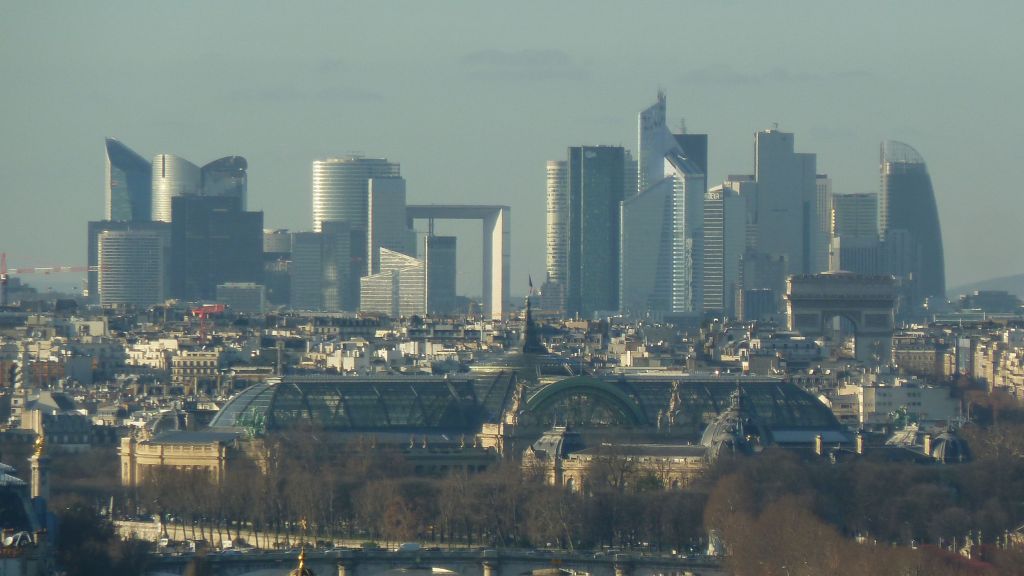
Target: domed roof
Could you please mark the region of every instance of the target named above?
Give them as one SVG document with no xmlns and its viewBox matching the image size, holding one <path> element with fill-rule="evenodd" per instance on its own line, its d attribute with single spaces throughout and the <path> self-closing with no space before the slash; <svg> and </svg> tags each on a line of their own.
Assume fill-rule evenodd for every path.
<svg viewBox="0 0 1024 576">
<path fill-rule="evenodd" d="M 965 441 L 953 430 L 949 429 L 935 438 L 932 442 L 930 456 L 940 463 L 957 463 L 966 462 L 971 459 L 970 451 Z"/>
<path fill-rule="evenodd" d="M 581 434 L 565 426 L 556 426 L 543 433 L 539 439 L 529 447 L 540 458 L 564 458 L 570 454 L 585 449 Z"/>
<path fill-rule="evenodd" d="M 145 425 L 153 436 L 169 431 L 176 431 L 184 429 L 181 423 L 182 414 L 176 409 L 172 409 L 161 413 Z"/>
<path fill-rule="evenodd" d="M 749 407 L 749 401 L 745 401 L 743 389 L 739 385 L 730 397 L 730 406 L 713 420 L 704 431 L 701 438 L 701 445 L 707 449 L 706 456 L 712 462 L 725 452 L 742 453 L 752 453 L 772 442 L 772 434 L 760 421 Z"/>
</svg>

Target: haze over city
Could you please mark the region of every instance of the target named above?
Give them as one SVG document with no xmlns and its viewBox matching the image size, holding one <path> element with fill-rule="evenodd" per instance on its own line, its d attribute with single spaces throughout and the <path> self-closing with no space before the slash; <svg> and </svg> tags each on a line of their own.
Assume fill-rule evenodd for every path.
<svg viewBox="0 0 1024 576">
<path fill-rule="evenodd" d="M 4 191 L 2 247 L 13 265 L 84 264 L 84 223 L 103 216 L 103 138 L 112 135 L 146 156 L 171 152 L 199 162 L 235 153 L 249 159 L 249 209 L 265 211 L 265 226 L 304 230 L 311 225 L 311 162 L 318 158 L 355 151 L 401 163 L 411 203 L 492 203 L 513 207 L 512 293 L 523 293 L 527 275 L 543 278 L 545 161 L 564 157 L 566 146 L 584 144 L 636 145 L 636 116 L 661 88 L 668 96 L 669 126 L 709 134 L 710 186 L 753 169 L 753 133 L 774 126 L 795 134 L 797 150 L 818 154 L 818 170 L 831 176 L 835 193 L 878 192 L 878 142 L 890 138 L 910 142 L 928 161 L 942 225 L 948 286 L 1019 272 L 1015 226 L 1024 203 L 1005 177 L 1020 155 L 1016 137 L 1023 127 L 1014 96 L 1021 92 L 1016 24 L 1024 11 L 1017 2 L 988 2 L 981 6 L 949 2 L 787 3 L 784 9 L 755 2 L 652 2 L 639 5 L 599 2 L 523 2 L 502 6 L 473 3 L 216 3 L 188 2 L 154 5 L 108 2 L 59 4 L 11 3 L 0 9 L 0 114 L 7 137 L 0 143 L 0 186 Z M 466 294 L 478 292 L 478 275 L 459 276 Z"/>
<path fill-rule="evenodd" d="M 920 0 L 851 2 L 723 0 L 447 2 L 415 0 L 178 1 L 0 2 L 0 516 L 0 574 L 15 576 L 908 576 L 1024 576 L 1024 263 L 1019 256 L 1022 197 L 1013 170 L 1020 162 L 1024 2 Z"/>
</svg>

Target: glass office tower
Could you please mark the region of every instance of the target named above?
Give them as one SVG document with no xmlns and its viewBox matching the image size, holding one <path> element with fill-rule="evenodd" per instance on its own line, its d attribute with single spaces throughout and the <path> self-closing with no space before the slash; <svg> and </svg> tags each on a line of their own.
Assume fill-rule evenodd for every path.
<svg viewBox="0 0 1024 576">
<path fill-rule="evenodd" d="M 617 311 L 619 306 L 620 203 L 625 197 L 624 185 L 625 153 L 623 147 L 607 146 L 582 146 L 569 148 L 568 177 L 569 203 L 569 233 L 567 313 L 590 317 L 596 312 Z"/>
<path fill-rule="evenodd" d="M 104 306 L 131 306 L 146 307 L 162 302 L 164 298 L 165 253 L 164 249 L 165 241 L 159 232 L 148 230 L 107 230 L 99 233 L 97 242 L 98 264 L 99 303 Z"/>
<path fill-rule="evenodd" d="M 105 139 L 106 162 L 105 185 L 105 221 L 151 221 L 152 189 L 152 166 L 146 159 L 115 139 L 109 138 Z"/>
<path fill-rule="evenodd" d="M 945 300 L 945 277 L 944 256 L 940 224 L 935 197 L 927 167 L 921 155 L 912 147 L 902 142 L 888 141 L 881 144 L 881 191 L 878 198 L 879 232 L 888 245 L 895 245 L 897 239 L 909 244 L 902 250 L 898 250 L 901 262 L 890 262 L 893 272 L 902 272 L 911 279 L 911 289 L 907 296 L 911 310 L 917 309 L 929 299 Z"/>
<path fill-rule="evenodd" d="M 314 231 L 320 231 L 322 223 L 326 221 L 344 221 L 356 228 L 367 229 L 369 180 L 373 178 L 396 178 L 400 176 L 400 165 L 381 158 L 368 158 L 353 155 L 349 156 L 318 160 L 313 163 L 313 223 Z"/>
<path fill-rule="evenodd" d="M 203 166 L 201 170 L 201 176 L 202 194 L 210 196 L 224 196 L 238 199 L 241 209 L 245 211 L 247 204 L 247 162 L 245 158 L 240 156 L 228 156 L 213 161 Z"/>
<path fill-rule="evenodd" d="M 213 300 L 216 296 L 216 285 L 229 282 L 253 282 L 262 285 L 263 275 L 263 212 L 246 212 L 239 209 L 239 199 L 227 197 L 187 195 L 173 198 L 172 206 L 173 218 L 171 226 L 171 296 L 189 301 Z"/>
<path fill-rule="evenodd" d="M 157 221 L 172 222 L 172 199 L 179 196 L 199 194 L 202 187 L 202 173 L 199 167 L 185 159 L 171 154 L 159 154 L 153 159 L 152 186 L 152 220 Z"/>
</svg>

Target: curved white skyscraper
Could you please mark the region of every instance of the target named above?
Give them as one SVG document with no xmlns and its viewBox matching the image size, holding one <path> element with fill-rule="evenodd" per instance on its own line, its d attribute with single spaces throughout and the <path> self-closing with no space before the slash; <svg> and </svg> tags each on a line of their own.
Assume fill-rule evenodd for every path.
<svg viewBox="0 0 1024 576">
<path fill-rule="evenodd" d="M 366 158 L 361 156 L 352 155 L 313 161 L 313 230 L 320 233 L 322 223 L 328 221 L 345 221 L 355 228 L 360 228 L 365 231 L 368 226 L 368 204 L 369 178 L 400 177 L 400 165 L 381 158 Z"/>
<path fill-rule="evenodd" d="M 566 161 L 547 161 L 547 197 L 546 262 L 547 282 L 558 284 L 564 284 L 566 277 L 568 257 L 569 209 L 568 184 L 568 167 Z"/>
<path fill-rule="evenodd" d="M 185 159 L 171 154 L 159 154 L 154 157 L 152 164 L 152 220 L 157 221 L 171 222 L 172 218 L 171 206 L 173 197 L 200 193 L 202 182 L 202 173 L 199 167 Z"/>
</svg>

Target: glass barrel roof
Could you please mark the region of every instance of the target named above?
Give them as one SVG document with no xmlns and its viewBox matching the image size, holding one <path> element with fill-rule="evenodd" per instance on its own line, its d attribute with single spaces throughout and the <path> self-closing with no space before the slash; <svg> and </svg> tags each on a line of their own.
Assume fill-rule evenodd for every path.
<svg viewBox="0 0 1024 576">
<path fill-rule="evenodd" d="M 741 381 L 740 385 L 752 411 L 768 428 L 842 428 L 829 409 L 808 393 L 793 384 L 770 380 Z M 679 412 L 676 422 L 691 422 L 701 427 L 730 406 L 730 397 L 737 385 L 734 380 L 709 378 L 704 380 L 687 379 L 679 380 L 677 408 Z M 620 384 L 629 387 L 646 414 L 652 419 L 660 410 L 667 410 L 671 403 L 673 391 L 672 379 L 666 378 L 662 380 L 646 379 L 625 381 Z"/>
<path fill-rule="evenodd" d="M 736 390 L 737 380 L 707 376 L 631 376 L 603 379 L 606 383 L 616 386 L 639 408 L 646 420 L 640 427 L 656 428 L 659 418 L 674 431 L 685 434 L 697 435 L 718 415 L 730 407 L 732 393 Z M 807 392 L 792 384 L 769 378 L 742 378 L 740 384 L 749 410 L 768 428 L 774 430 L 839 430 L 843 428 L 829 409 Z M 553 415 L 564 415 L 572 411 L 573 402 L 579 402 L 578 396 L 588 396 L 587 391 L 576 390 L 550 395 L 548 400 L 534 406 L 524 422 L 539 424 L 552 421 Z M 600 422 L 572 422 L 578 426 L 601 426 Z M 603 402 L 599 397 L 594 397 L 595 402 Z"/>
<path fill-rule="evenodd" d="M 262 428 L 262 422 L 256 422 L 263 420 L 271 403 L 275 390 L 273 384 L 263 383 L 258 383 L 244 390 L 229 401 L 218 413 L 211 422 L 210 427 L 215 428 L 231 427 Z"/>
<path fill-rule="evenodd" d="M 291 378 L 254 385 L 232 398 L 212 421 L 211 429 L 242 428 L 256 434 L 303 425 L 339 432 L 358 431 L 433 432 L 476 433 L 482 423 L 499 421 L 502 412 L 510 407 L 516 380 L 514 372 L 502 372 L 492 376 L 464 378 L 417 377 L 313 378 Z M 659 417 L 671 422 L 671 429 L 683 433 L 699 434 L 716 416 L 729 408 L 737 384 L 736 380 L 710 376 L 656 377 L 607 377 L 600 386 L 614 386 L 622 392 L 622 399 L 635 404 L 644 421 L 640 427 L 658 427 Z M 838 430 L 843 429 L 829 409 L 808 393 L 795 385 L 772 379 L 742 378 L 740 384 L 747 407 L 763 425 L 772 430 Z M 566 403 L 579 402 L 580 397 L 589 397 L 597 404 L 609 401 L 595 390 L 593 395 L 579 386 L 549 395 L 549 399 L 527 409 L 527 421 L 551 423 L 551 413 L 564 414 Z"/>
<path fill-rule="evenodd" d="M 303 379 L 286 379 L 282 381 L 254 385 L 230 400 L 211 423 L 212 428 L 246 428 L 255 433 L 283 429 L 299 425 L 309 425 L 333 431 L 424 430 L 474 432 L 484 420 L 499 416 L 513 378 L 508 374 L 483 381 L 429 377 Z"/>
</svg>

